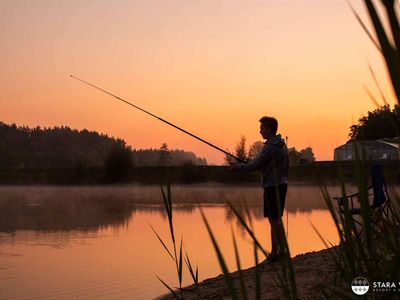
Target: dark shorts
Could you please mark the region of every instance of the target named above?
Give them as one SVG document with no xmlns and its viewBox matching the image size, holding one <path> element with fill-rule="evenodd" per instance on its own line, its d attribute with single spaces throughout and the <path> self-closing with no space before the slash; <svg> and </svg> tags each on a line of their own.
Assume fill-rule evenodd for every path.
<svg viewBox="0 0 400 300">
<path fill-rule="evenodd" d="M 285 204 L 285 200 L 287 192 L 287 183 L 282 185 L 274 186 L 264 188 L 264 217 L 272 219 L 277 219 L 279 215 L 282 217 Z M 279 206 L 279 211 L 278 208 L 278 204 Z"/>
</svg>

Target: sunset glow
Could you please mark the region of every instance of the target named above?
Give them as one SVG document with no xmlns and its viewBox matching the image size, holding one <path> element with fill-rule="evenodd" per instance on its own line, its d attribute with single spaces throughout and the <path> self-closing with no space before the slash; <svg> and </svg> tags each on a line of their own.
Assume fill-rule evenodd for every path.
<svg viewBox="0 0 400 300">
<path fill-rule="evenodd" d="M 70 74 L 83 78 L 164 118 L 223 148 L 232 150 L 241 135 L 246 135 L 249 144 L 260 140 L 258 119 L 264 115 L 276 116 L 280 123 L 279 132 L 288 139 L 289 147 L 303 148 L 312 147 L 318 160 L 332 160 L 334 148 L 346 142 L 350 125 L 375 106 L 363 89 L 364 84 L 378 96 L 377 89 L 369 72 L 367 62 L 372 65 L 387 97 L 393 99 L 379 54 L 359 25 L 345 1 L 130 1 L 10 0 L 1 0 L 0 5 L 0 81 L 0 122 L 31 126 L 67 126 L 78 129 L 86 128 L 124 139 L 134 148 L 157 148 L 166 142 L 169 147 L 192 151 L 212 164 L 222 164 L 223 154 L 156 120 L 70 78 Z M 361 2 L 351 1 L 355 8 L 367 22 Z"/>
</svg>

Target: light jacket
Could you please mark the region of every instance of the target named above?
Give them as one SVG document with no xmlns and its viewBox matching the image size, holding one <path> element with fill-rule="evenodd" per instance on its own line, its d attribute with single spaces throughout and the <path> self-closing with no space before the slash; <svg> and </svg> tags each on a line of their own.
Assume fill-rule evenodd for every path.
<svg viewBox="0 0 400 300">
<path fill-rule="evenodd" d="M 262 172 L 263 186 L 265 188 L 272 186 L 283 184 L 287 183 L 288 172 L 289 166 L 288 154 L 288 150 L 284 140 L 282 139 L 280 134 L 266 141 L 262 150 L 259 156 L 245 164 L 241 163 L 235 165 L 234 169 L 238 171 L 251 171 L 258 170 Z"/>
</svg>

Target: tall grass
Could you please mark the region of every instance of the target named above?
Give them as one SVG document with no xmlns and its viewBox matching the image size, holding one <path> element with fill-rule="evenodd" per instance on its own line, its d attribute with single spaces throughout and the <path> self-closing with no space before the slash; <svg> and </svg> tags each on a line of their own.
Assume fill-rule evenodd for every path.
<svg viewBox="0 0 400 300">
<path fill-rule="evenodd" d="M 297 299 L 297 289 L 293 266 L 291 261 L 290 252 L 282 222 L 280 222 L 279 235 L 280 250 L 279 265 L 281 273 L 279 273 L 275 265 L 267 266 L 273 268 L 276 278 L 272 278 L 282 290 L 283 297 L 286 299 Z M 255 282 L 254 289 L 255 299 L 261 299 L 261 283 L 260 272 L 263 267 L 259 263 L 258 254 L 259 250 L 266 258 L 270 254 L 264 249 L 255 235 L 252 224 L 251 216 L 248 209 L 245 209 L 245 215 L 243 216 L 229 201 L 227 204 L 245 230 L 252 240 L 254 251 L 254 259 L 255 265 L 254 272 Z M 202 211 L 201 213 L 205 224 L 216 253 L 226 283 L 232 299 L 237 299 L 238 290 L 233 283 L 232 277 L 227 267 L 221 250 L 217 242 L 206 217 Z M 239 252 L 238 252 L 235 238 L 232 232 L 232 237 L 234 245 L 235 255 L 235 259 L 237 263 L 237 267 L 239 279 L 240 291 L 240 295 L 242 295 L 242 299 L 247 299 L 247 292 L 243 280 L 241 271 Z"/>
<path fill-rule="evenodd" d="M 162 279 L 157 276 L 160 281 L 171 293 L 177 299 L 183 299 L 184 295 L 182 286 L 183 270 L 183 238 L 181 238 L 178 249 L 177 245 L 173 221 L 171 188 L 169 182 L 165 190 L 161 188 L 165 211 L 168 218 L 168 222 L 172 246 L 172 250 L 167 245 L 154 228 L 150 225 L 164 249 L 175 265 L 179 287 L 175 288 L 168 284 Z M 245 283 L 242 274 L 239 251 L 237 245 L 236 238 L 232 230 L 232 238 L 235 255 L 235 259 L 238 272 L 239 289 L 236 287 L 235 282 L 228 268 L 226 261 L 224 257 L 210 225 L 203 211 L 200 209 L 201 215 L 215 251 L 220 266 L 223 273 L 224 279 L 232 299 L 248 299 Z M 282 288 L 283 295 L 287 299 L 297 299 L 297 290 L 293 268 L 290 257 L 290 253 L 285 233 L 282 221 L 280 227 L 281 242 L 280 247 L 282 256 L 279 262 L 281 274 L 275 266 L 270 266 L 274 269 L 276 277 L 272 279 Z M 261 299 L 261 267 L 259 264 L 259 252 L 267 257 L 269 253 L 264 249 L 259 241 L 256 237 L 253 229 L 251 213 L 246 205 L 243 214 L 239 212 L 231 203 L 227 203 L 230 209 L 236 217 L 241 225 L 252 239 L 255 266 L 254 273 L 255 282 L 254 283 L 255 299 Z M 184 259 L 188 270 L 197 292 L 197 296 L 201 298 L 199 287 L 198 274 L 198 266 L 195 270 L 191 263 L 188 253 L 186 251 Z"/>
<path fill-rule="evenodd" d="M 177 246 L 173 221 L 173 213 L 172 204 L 171 187 L 169 181 L 166 187 L 166 191 L 160 185 L 165 211 L 167 216 L 170 232 L 170 236 L 172 244 L 172 249 L 171 251 L 164 241 L 153 227 L 151 224 L 150 226 L 153 231 L 162 245 L 164 249 L 172 260 L 175 266 L 179 286 L 177 294 L 174 289 L 158 276 L 157 277 L 159 280 L 171 293 L 176 299 L 184 299 L 182 286 L 183 276 L 183 264 L 185 263 L 190 275 L 197 290 L 198 290 L 198 267 L 194 268 L 191 262 L 188 254 L 186 250 L 184 250 L 183 237 L 181 237 L 179 244 L 179 249 Z M 186 253 L 183 256 L 183 251 Z M 200 298 L 202 296 L 199 294 Z"/>
<path fill-rule="evenodd" d="M 350 4 L 349 4 L 355 16 L 360 24 L 382 56 L 384 60 L 391 84 L 398 103 L 400 104 L 400 29 L 399 22 L 395 6 L 400 4 L 397 0 L 383 0 L 379 1 L 363 0 L 369 16 L 375 34 L 369 31 L 367 25 L 362 20 L 359 15 Z M 376 2 L 380 2 L 386 17 L 383 19 L 390 25 L 385 28 L 381 17 L 378 12 Z"/>
<path fill-rule="evenodd" d="M 336 279 L 334 283 L 327 284 L 324 288 L 324 295 L 328 298 L 340 298 L 351 299 L 355 298 L 350 289 L 350 285 L 353 279 L 361 276 L 373 281 L 390 282 L 400 282 L 400 227 L 399 195 L 393 195 L 392 200 L 389 204 L 390 218 L 386 218 L 379 214 L 371 214 L 367 185 L 367 176 L 368 172 L 363 157 L 356 157 L 356 176 L 361 212 L 361 223 L 363 228 L 361 232 L 351 213 L 346 193 L 345 182 L 341 181 L 343 205 L 343 212 L 338 214 L 336 209 L 332 203 L 332 198 L 325 185 L 321 186 L 322 195 L 336 227 L 340 241 L 338 247 L 334 249 L 332 256 L 336 263 Z M 352 7 L 351 8 L 357 19 L 383 57 L 397 101 L 400 104 L 400 28 L 395 6 L 399 3 L 394 0 L 380 0 L 390 28 L 385 29 L 373 0 L 363 0 L 375 32 L 375 38 Z M 291 260 L 290 253 L 282 222 L 280 222 L 280 248 L 282 254 L 279 259 L 282 275 L 278 277 L 277 284 L 282 288 L 283 296 L 288 299 L 297 299 L 297 289 L 295 275 Z M 247 299 L 247 293 L 242 275 L 239 254 L 234 236 L 233 243 L 239 279 L 239 290 L 235 286 L 217 241 L 205 215 L 201 212 L 205 224 L 218 258 L 219 263 L 232 299 L 238 299 L 239 291 L 242 299 Z M 258 249 L 267 257 L 268 254 L 259 243 L 251 227 L 232 205 L 228 204 L 253 241 L 254 248 L 255 270 L 255 299 L 261 299 L 260 282 L 258 263 Z M 398 298 L 398 293 L 381 293 L 377 292 L 367 294 L 374 299 L 391 299 Z M 314 226 L 315 230 L 325 244 L 328 249 L 330 247 Z M 354 154 L 359 155 L 357 148 Z"/>
<path fill-rule="evenodd" d="M 346 192 L 345 183 L 342 181 L 342 191 L 344 210 L 342 214 L 337 214 L 337 208 L 333 205 L 331 196 L 324 185 L 321 186 L 322 195 L 336 227 L 340 242 L 337 248 L 327 244 L 314 226 L 314 228 L 328 249 L 332 247 L 331 258 L 336 262 L 336 282 L 327 283 L 323 288 L 323 294 L 328 298 L 340 298 L 355 299 L 350 287 L 351 283 L 357 277 L 366 277 L 371 283 L 374 281 L 399 283 L 400 277 L 400 235 L 400 215 L 398 205 L 399 200 L 398 195 L 392 195 L 392 199 L 389 203 L 390 218 L 386 218 L 379 214 L 372 215 L 368 195 L 367 185 L 368 173 L 364 159 L 360 156 L 357 161 L 357 179 L 361 209 L 361 221 L 363 228 L 361 233 L 350 211 L 349 204 L 346 200 Z M 287 242 L 282 223 L 281 222 L 280 233 L 280 247 L 281 251 L 279 260 L 281 273 L 276 272 L 277 277 L 276 282 L 282 290 L 282 296 L 286 299 L 298 299 L 295 273 L 293 267 Z M 227 203 L 252 240 L 254 245 L 255 270 L 254 268 L 256 284 L 253 291 L 257 299 L 261 299 L 260 284 L 257 250 L 261 251 L 264 255 L 268 254 L 259 243 L 251 227 L 251 222 L 246 222 L 246 218 L 241 215 L 232 205 Z M 229 272 L 220 248 L 206 218 L 202 212 L 204 222 L 213 244 L 228 288 L 232 299 L 238 299 L 239 289 L 233 285 L 232 276 Z M 249 292 L 245 290 L 241 272 L 239 254 L 233 237 L 239 280 L 240 294 L 244 300 Z M 395 293 L 383 293 L 373 292 L 369 294 L 373 299 L 393 299 L 399 296 Z"/>
<path fill-rule="evenodd" d="M 400 279 L 400 262 L 398 258 L 400 255 L 400 216 L 398 208 L 398 196 L 393 196 L 392 200 L 389 204 L 390 217 L 386 218 L 379 214 L 371 214 L 372 211 L 368 200 L 367 189 L 365 185 L 366 179 L 365 171 L 358 171 L 359 183 L 359 197 L 361 208 L 361 217 L 362 231 L 354 220 L 350 210 L 349 203 L 346 199 L 346 192 L 343 188 L 343 213 L 337 216 L 335 209 L 332 204 L 330 195 L 324 187 L 322 189 L 327 206 L 330 211 L 339 235 L 340 243 L 335 258 L 337 273 L 337 280 L 336 287 L 328 286 L 327 289 L 335 295 L 342 297 L 351 298 L 354 296 L 349 289 L 351 282 L 357 277 L 364 277 L 371 281 L 390 282 L 394 282 L 398 283 Z M 388 299 L 397 298 L 398 295 L 391 293 L 381 293 L 377 292 L 370 294 L 375 299 Z M 362 170 L 363 161 L 359 160 L 360 170 Z"/>
<path fill-rule="evenodd" d="M 358 189 L 360 193 L 361 219 L 363 230 L 361 234 L 351 214 L 348 202 L 344 201 L 343 213 L 339 214 L 326 187 L 322 184 L 321 189 L 322 195 L 336 227 L 340 241 L 338 246 L 334 247 L 326 242 L 315 227 L 314 228 L 327 248 L 332 248 L 331 257 L 336 262 L 336 275 L 335 282 L 331 282 L 322 287 L 322 291 L 326 298 L 341 298 L 354 299 L 350 286 L 353 279 L 361 276 L 373 281 L 400 281 L 400 275 L 400 228 L 400 215 L 398 207 L 398 196 L 393 196 L 394 201 L 390 207 L 390 218 L 386 219 L 379 215 L 371 215 L 370 205 L 368 201 L 367 184 L 367 170 L 362 157 L 357 160 L 357 175 Z M 250 211 L 246 206 L 242 211 L 238 211 L 232 204 L 228 203 L 230 209 L 251 239 L 254 250 L 254 283 L 251 291 L 247 290 L 243 275 L 240 256 L 235 237 L 232 229 L 232 238 L 238 275 L 233 276 L 230 272 L 220 246 L 205 215 L 201 209 L 202 217 L 219 262 L 229 294 L 232 299 L 249 299 L 248 294 L 253 294 L 256 299 L 262 299 L 261 273 L 264 269 L 259 264 L 259 253 L 268 257 L 268 253 L 263 247 L 254 233 Z M 280 226 L 280 256 L 279 263 L 265 266 L 274 270 L 275 276 L 271 277 L 282 290 L 282 297 L 286 299 L 298 299 L 298 289 L 290 252 L 282 222 Z M 179 286 L 177 291 L 160 278 L 159 279 L 171 292 L 175 298 L 183 298 L 182 277 L 183 271 L 183 238 L 177 244 L 173 223 L 171 190 L 168 184 L 166 192 L 162 188 L 162 193 L 169 226 L 173 249 L 171 251 L 153 228 L 154 231 L 164 248 L 175 265 Z M 201 298 L 198 280 L 198 268 L 193 269 L 187 252 L 184 259 L 199 296 Z M 382 293 L 369 293 L 373 299 L 387 299 L 396 298 L 396 294 Z M 345 201 L 346 187 L 342 180 L 342 195 Z"/>
<path fill-rule="evenodd" d="M 389 282 L 399 282 L 400 276 L 400 227 L 400 214 L 398 204 L 400 200 L 398 195 L 392 195 L 389 205 L 389 219 L 379 214 L 371 214 L 367 185 L 367 171 L 365 165 L 365 161 L 361 151 L 355 148 L 356 160 L 356 173 L 361 211 L 362 232 L 351 214 L 343 180 L 342 185 L 343 213 L 337 216 L 331 202 L 331 198 L 325 187 L 322 187 L 323 196 L 336 226 L 340 240 L 336 258 L 337 274 L 337 287 L 327 287 L 334 295 L 347 298 L 352 298 L 353 294 L 349 291 L 348 287 L 354 278 L 361 276 L 374 281 Z M 375 34 L 369 31 L 366 25 L 353 7 L 349 4 L 356 18 L 384 59 L 389 79 L 398 103 L 400 103 L 400 26 L 395 6 L 400 4 L 395 0 L 380 0 L 380 4 L 386 17 L 383 21 L 377 10 L 376 1 L 364 0 L 365 5 Z M 389 299 L 399 297 L 396 293 L 377 293 L 371 294 L 373 299 Z M 383 95 L 371 66 L 368 66 L 385 104 L 388 103 Z M 368 90 L 367 91 L 371 98 L 377 102 Z M 384 26 L 385 21 L 389 26 Z M 395 128 L 398 133 L 400 128 Z"/>
</svg>

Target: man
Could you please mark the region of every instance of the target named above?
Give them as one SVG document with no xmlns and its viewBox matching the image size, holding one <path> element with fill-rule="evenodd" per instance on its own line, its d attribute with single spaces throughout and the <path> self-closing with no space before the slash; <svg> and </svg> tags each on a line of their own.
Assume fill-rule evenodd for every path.
<svg viewBox="0 0 400 300">
<path fill-rule="evenodd" d="M 245 164 L 241 163 L 232 166 L 230 170 L 237 171 L 249 171 L 260 170 L 262 173 L 264 193 L 264 217 L 268 218 L 271 229 L 271 237 L 272 247 L 271 252 L 266 261 L 272 263 L 278 259 L 279 251 L 279 230 L 281 219 L 283 213 L 287 191 L 288 161 L 288 150 L 286 144 L 279 133 L 277 136 L 278 122 L 275 118 L 265 116 L 260 119 L 260 133 L 266 141 L 260 155 L 256 158 Z"/>
</svg>

